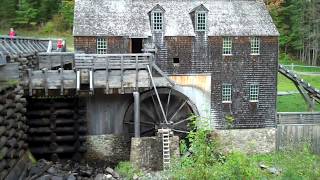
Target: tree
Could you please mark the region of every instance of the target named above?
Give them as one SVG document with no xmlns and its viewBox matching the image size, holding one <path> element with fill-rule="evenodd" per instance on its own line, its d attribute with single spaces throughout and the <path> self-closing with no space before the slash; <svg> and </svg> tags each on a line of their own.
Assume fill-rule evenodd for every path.
<svg viewBox="0 0 320 180">
<path fill-rule="evenodd" d="M 25 0 L 21 0 L 19 6 L 18 10 L 16 10 L 16 17 L 14 21 L 14 24 L 21 27 L 25 27 L 28 25 L 33 25 L 37 24 L 37 18 L 39 11 L 39 10 L 32 7 L 29 1 Z"/>
</svg>

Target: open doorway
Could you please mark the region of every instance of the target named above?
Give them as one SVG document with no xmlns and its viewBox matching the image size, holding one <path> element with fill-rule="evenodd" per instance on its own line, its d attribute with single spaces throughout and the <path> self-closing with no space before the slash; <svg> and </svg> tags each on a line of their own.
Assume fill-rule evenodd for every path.
<svg viewBox="0 0 320 180">
<path fill-rule="evenodd" d="M 134 53 L 142 53 L 142 49 L 143 47 L 142 42 L 143 44 L 143 39 L 141 38 L 132 38 L 131 41 L 132 39 L 131 43 L 132 41 L 131 48 L 131 52 Z"/>
</svg>

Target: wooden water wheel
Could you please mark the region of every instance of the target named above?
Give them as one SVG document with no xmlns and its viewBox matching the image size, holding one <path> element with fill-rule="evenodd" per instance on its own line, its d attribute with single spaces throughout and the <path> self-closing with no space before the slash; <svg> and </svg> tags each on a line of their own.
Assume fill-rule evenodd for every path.
<svg viewBox="0 0 320 180">
<path fill-rule="evenodd" d="M 199 115 L 196 106 L 190 101 L 188 97 L 177 91 L 173 89 L 165 88 L 159 88 L 158 91 L 167 121 L 165 122 L 156 94 L 154 90 L 151 90 L 141 94 L 140 101 L 140 128 L 141 136 L 152 136 L 156 135 L 157 129 L 163 127 L 161 126 L 166 126 L 171 129 L 175 134 L 182 138 L 186 136 L 189 131 L 188 123 L 192 115 Z M 125 115 L 124 120 L 124 130 L 131 136 L 135 135 L 134 134 L 133 102 L 128 108 Z"/>
</svg>

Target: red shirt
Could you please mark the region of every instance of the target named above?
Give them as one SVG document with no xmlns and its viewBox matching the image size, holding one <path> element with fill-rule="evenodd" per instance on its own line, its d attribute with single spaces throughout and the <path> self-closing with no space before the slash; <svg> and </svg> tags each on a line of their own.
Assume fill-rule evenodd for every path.
<svg viewBox="0 0 320 180">
<path fill-rule="evenodd" d="M 15 31 L 10 31 L 9 34 L 10 38 L 12 38 L 16 36 L 16 35 Z"/>
<path fill-rule="evenodd" d="M 58 40 L 57 42 L 57 46 L 60 50 L 63 46 L 63 44 L 62 40 Z"/>
</svg>

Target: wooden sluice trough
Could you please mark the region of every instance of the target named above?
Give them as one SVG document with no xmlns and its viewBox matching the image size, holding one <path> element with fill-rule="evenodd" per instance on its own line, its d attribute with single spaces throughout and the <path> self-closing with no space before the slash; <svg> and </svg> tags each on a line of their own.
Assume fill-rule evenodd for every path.
<svg viewBox="0 0 320 180">
<path fill-rule="evenodd" d="M 75 92 L 81 94 L 84 92 L 88 92 L 92 94 L 96 91 L 102 91 L 106 94 L 120 94 L 131 93 L 134 91 L 143 91 L 152 88 L 151 77 L 148 71 L 148 66 L 153 73 L 152 74 L 156 87 L 169 87 L 173 84 L 161 71 L 155 64 L 153 61 L 153 55 L 145 53 L 146 54 L 119 54 L 97 55 L 81 54 L 75 55 L 75 60 L 70 63 L 70 58 L 71 54 L 66 55 L 69 59 L 67 61 L 57 58 L 60 62 L 54 62 L 40 63 L 44 61 L 41 59 L 39 66 L 45 68 L 41 70 L 29 70 L 27 75 L 24 80 L 26 84 L 25 89 L 26 93 L 31 96 L 74 95 Z M 57 70 L 48 70 L 54 64 L 55 67 L 66 65 L 64 64 L 69 63 L 74 65 L 73 70 L 67 70 L 60 68 Z"/>
</svg>

